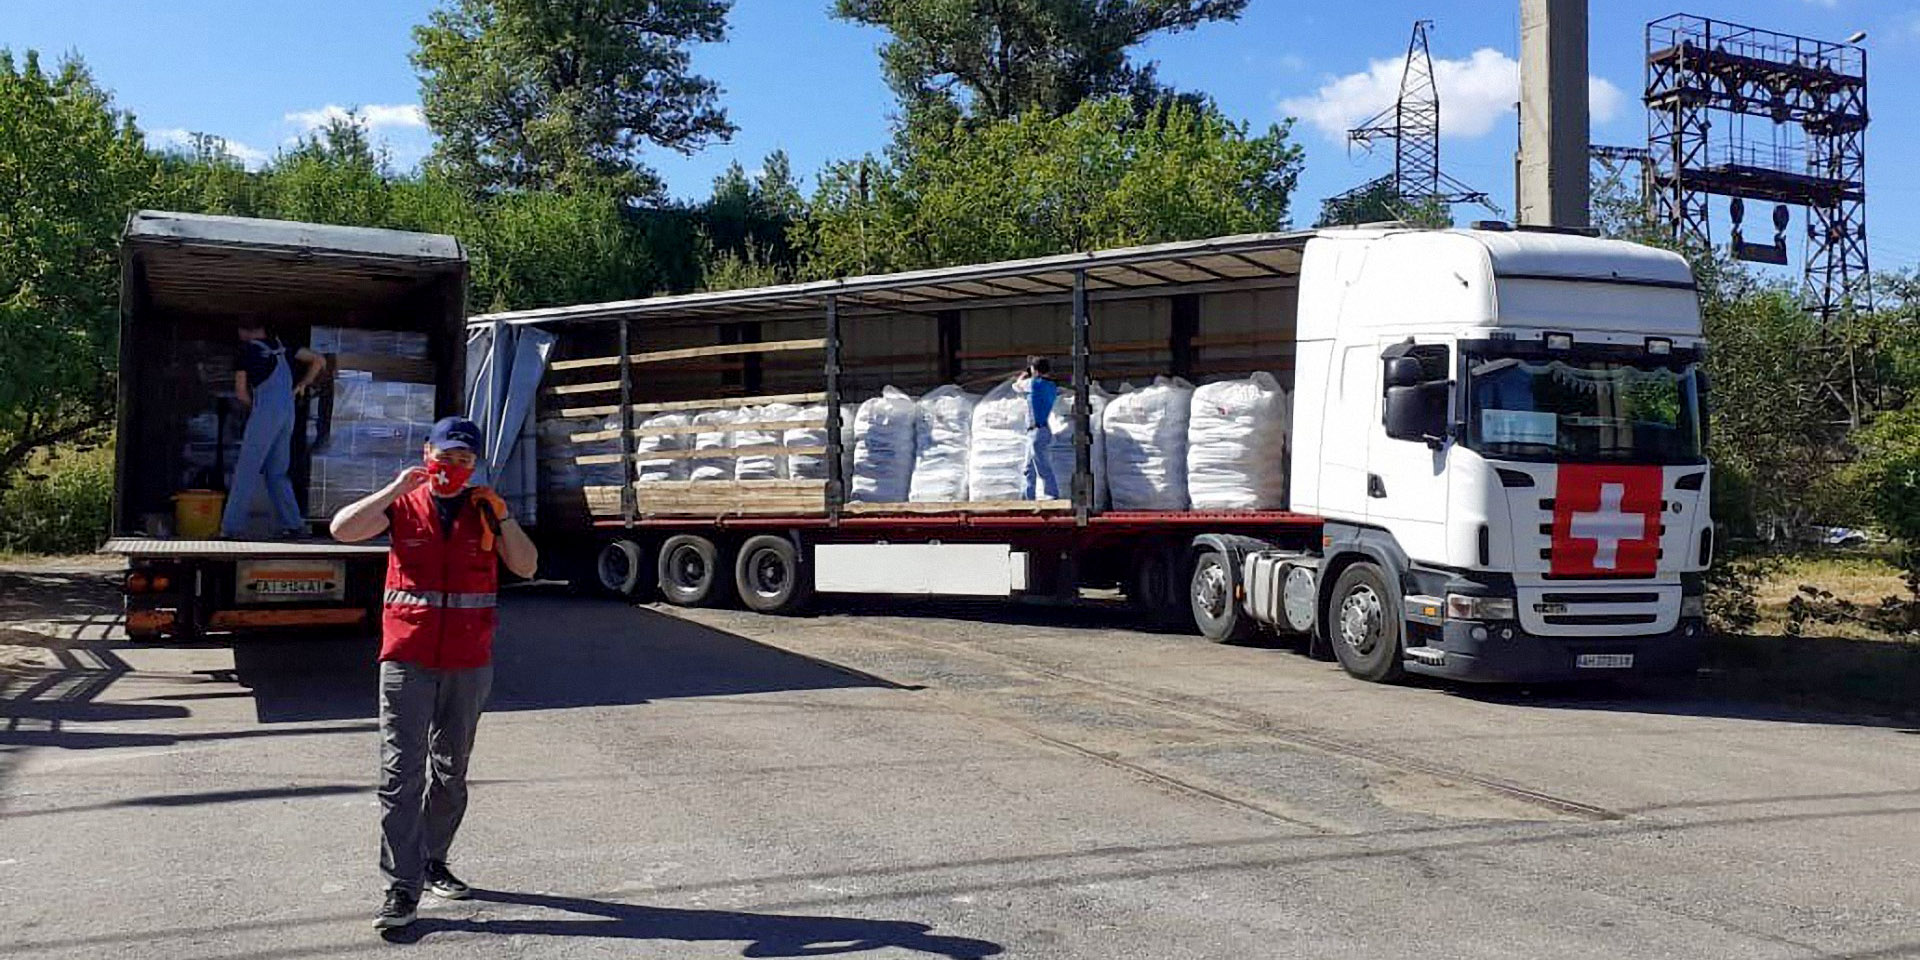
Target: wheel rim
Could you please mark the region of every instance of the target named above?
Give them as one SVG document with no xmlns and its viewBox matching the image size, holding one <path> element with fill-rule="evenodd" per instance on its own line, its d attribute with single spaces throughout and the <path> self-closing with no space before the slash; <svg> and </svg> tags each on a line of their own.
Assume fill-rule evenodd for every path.
<svg viewBox="0 0 1920 960">
<path fill-rule="evenodd" d="M 1229 589 L 1225 570 L 1217 562 L 1209 560 L 1203 563 L 1196 575 L 1194 589 L 1194 597 L 1201 610 L 1209 619 L 1216 620 L 1222 619 L 1226 616 Z"/>
<path fill-rule="evenodd" d="M 779 596 L 787 587 L 791 575 L 787 565 L 775 550 L 761 550 L 754 555 L 749 565 L 750 585 L 754 592 L 763 597 L 771 598 Z"/>
<path fill-rule="evenodd" d="M 1381 640 L 1384 627 L 1384 611 L 1378 595 L 1371 587 L 1361 583 L 1350 590 L 1342 602 L 1339 621 L 1341 639 L 1350 648 L 1363 656 L 1372 652 Z"/>
<path fill-rule="evenodd" d="M 679 584 L 688 588 L 697 588 L 704 578 L 706 571 L 706 564 L 699 551 L 690 546 L 683 546 L 676 549 L 672 563 Z"/>
</svg>

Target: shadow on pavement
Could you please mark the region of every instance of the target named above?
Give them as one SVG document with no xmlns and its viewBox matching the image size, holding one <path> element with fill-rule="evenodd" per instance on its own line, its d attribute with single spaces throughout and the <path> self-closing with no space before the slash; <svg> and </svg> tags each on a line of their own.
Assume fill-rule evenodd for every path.
<svg viewBox="0 0 1920 960">
<path fill-rule="evenodd" d="M 1691 677 L 1572 681 L 1537 684 L 1452 684 L 1420 678 L 1416 682 L 1461 698 L 1489 704 L 1547 710 L 1625 713 L 1902 729 L 1914 727 L 1916 719 L 1879 713 L 1884 707 L 1875 701 L 1851 701 L 1822 697 L 1795 697 L 1790 691 L 1758 689 L 1744 683 L 1732 683 L 1710 672 Z"/>
<path fill-rule="evenodd" d="M 556 594 L 514 592 L 504 598 L 494 651 L 495 679 L 489 710 L 528 710 L 641 704 L 657 700 L 786 691 L 868 687 L 901 689 L 888 681 L 770 647 L 724 631 L 612 601 L 585 600 Z M 287 638 L 239 641 L 234 646 L 234 680 L 253 691 L 259 720 L 272 723 L 377 717 L 377 638 Z"/>
<path fill-rule="evenodd" d="M 665 908 L 548 895 L 475 890 L 475 901 L 534 907 L 574 914 L 575 918 L 490 920 L 423 918 L 411 926 L 385 935 L 389 941 L 413 943 L 441 932 L 465 932 L 509 936 L 545 935 L 558 937 L 650 940 L 746 942 L 741 955 L 756 958 L 819 956 L 896 949 L 963 960 L 999 955 L 1005 948 L 990 941 L 932 934 L 930 925 L 912 922 Z"/>
</svg>

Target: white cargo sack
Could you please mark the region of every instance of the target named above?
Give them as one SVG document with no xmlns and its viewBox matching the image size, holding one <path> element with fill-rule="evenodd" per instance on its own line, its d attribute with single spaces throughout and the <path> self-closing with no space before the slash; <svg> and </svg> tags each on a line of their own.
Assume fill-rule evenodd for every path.
<svg viewBox="0 0 1920 960">
<path fill-rule="evenodd" d="M 969 498 L 974 501 L 1020 500 L 1022 496 L 1031 421 L 1030 385 L 1024 378 L 1016 377 L 1002 382 L 986 394 L 974 407 L 967 484 Z"/>
<path fill-rule="evenodd" d="M 643 434 L 635 438 L 636 474 L 638 482 L 656 482 L 686 480 L 691 462 L 682 457 L 664 456 L 690 449 L 692 436 L 684 433 L 661 434 Z M 692 421 L 686 414 L 664 413 L 646 419 L 639 425 L 649 429 L 670 429 L 688 427 Z"/>
<path fill-rule="evenodd" d="M 1074 397 L 1072 391 L 1063 389 L 1056 400 L 1049 421 L 1050 434 L 1049 459 L 1063 498 L 1071 496 L 1073 477 L 1076 471 L 1076 453 L 1074 445 Z M 1093 482 L 1093 509 L 1104 509 L 1107 503 L 1108 491 L 1105 457 L 1105 444 L 1102 422 L 1105 408 L 1112 397 L 1097 385 L 1089 386 L 1090 427 L 1089 434 L 1092 439 L 1090 466 Z"/>
<path fill-rule="evenodd" d="M 804 421 L 815 425 L 785 429 L 784 444 L 789 450 L 806 449 L 825 449 L 829 440 L 826 422 L 828 408 L 822 404 L 795 409 L 790 419 L 796 422 Z M 825 480 L 829 478 L 828 460 L 825 452 L 808 454 L 789 452 L 788 457 L 788 474 L 791 479 Z M 848 405 L 841 424 L 842 450 L 851 451 L 855 442 L 852 419 L 852 406 Z"/>
<path fill-rule="evenodd" d="M 1280 509 L 1286 505 L 1285 453 L 1289 426 L 1287 397 L 1273 375 L 1262 372 L 1245 379 L 1217 382 L 1198 387 L 1192 394 L 1186 463 L 1189 498 L 1193 509 Z"/>
<path fill-rule="evenodd" d="M 1114 510 L 1185 510 L 1189 504 L 1186 480 L 1187 431 L 1193 388 L 1185 379 L 1158 377 L 1151 385 L 1120 394 L 1107 404 L 1102 418 L 1110 499 Z"/>
<path fill-rule="evenodd" d="M 915 426 L 915 456 L 909 499 L 914 502 L 955 502 L 967 499 L 967 474 L 972 420 L 978 397 L 953 384 L 929 392 L 918 399 Z"/>
<path fill-rule="evenodd" d="M 700 455 L 692 460 L 688 479 L 696 481 L 733 480 L 734 464 L 732 455 L 733 437 L 731 428 L 738 415 L 735 410 L 712 410 L 697 414 L 692 419 L 692 426 L 715 428 L 695 434 L 691 450 Z"/>
<path fill-rule="evenodd" d="M 856 441 L 849 500 L 870 503 L 900 503 L 908 500 L 914 459 L 915 425 L 918 408 L 910 396 L 893 386 L 883 388 L 882 394 L 861 403 L 855 422 Z"/>
<path fill-rule="evenodd" d="M 793 420 L 797 415 L 797 408 L 788 404 L 774 404 L 741 410 L 737 424 L 741 427 L 733 433 L 736 452 L 734 478 L 740 480 L 784 479 L 787 474 L 787 459 L 783 450 L 777 452 L 764 449 L 782 447 L 784 443 L 784 430 L 777 428 L 769 430 L 759 428 L 759 424 Z M 762 448 L 766 452 L 741 454 L 737 452 L 749 448 Z"/>
</svg>

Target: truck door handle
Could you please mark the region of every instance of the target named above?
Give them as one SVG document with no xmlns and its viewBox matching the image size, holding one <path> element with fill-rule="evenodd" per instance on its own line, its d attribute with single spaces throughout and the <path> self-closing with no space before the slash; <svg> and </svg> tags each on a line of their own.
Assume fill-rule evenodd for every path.
<svg viewBox="0 0 1920 960">
<path fill-rule="evenodd" d="M 1370 498 L 1383 499 L 1387 497 L 1387 492 L 1382 479 L 1379 475 L 1370 473 L 1367 477 L 1367 493 Z"/>
</svg>

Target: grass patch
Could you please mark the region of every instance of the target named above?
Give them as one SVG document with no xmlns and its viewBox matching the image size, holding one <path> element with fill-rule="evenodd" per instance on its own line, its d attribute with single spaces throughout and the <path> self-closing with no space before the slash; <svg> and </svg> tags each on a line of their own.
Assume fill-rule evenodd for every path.
<svg viewBox="0 0 1920 960">
<path fill-rule="evenodd" d="M 1900 569 L 1892 563 L 1889 552 L 1870 550 L 1787 555 L 1779 558 L 1779 565 L 1755 590 L 1760 618 L 1753 632 L 1762 635 L 1785 634 L 1789 619 L 1789 603 L 1804 584 L 1831 592 L 1837 598 L 1869 607 L 1887 597 L 1906 595 L 1907 590 Z M 1869 641 L 1910 642 L 1908 638 L 1873 630 L 1861 624 L 1808 622 L 1803 629 L 1807 637 L 1829 637 Z"/>
</svg>

